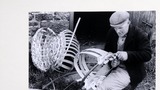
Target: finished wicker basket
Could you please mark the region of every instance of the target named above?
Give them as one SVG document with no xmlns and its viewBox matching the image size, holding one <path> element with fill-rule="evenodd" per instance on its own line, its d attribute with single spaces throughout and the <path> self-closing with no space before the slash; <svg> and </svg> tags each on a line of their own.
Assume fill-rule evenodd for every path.
<svg viewBox="0 0 160 90">
<path fill-rule="evenodd" d="M 33 37 L 33 39 L 31 45 L 31 51 L 33 64 L 40 70 L 45 72 L 50 69 L 55 70 L 62 72 L 70 70 L 72 70 L 74 66 L 74 59 L 78 52 L 79 52 L 79 47 L 80 49 L 79 43 L 76 38 L 75 35 L 72 41 L 71 39 L 72 35 L 72 31 L 68 30 L 68 29 L 63 31 L 58 34 L 55 33 L 52 29 L 48 28 L 39 28 Z M 67 47 L 69 46 L 69 48 L 67 51 Z M 69 42 L 71 41 L 71 43 Z M 70 46 L 69 44 L 70 43 Z"/>
</svg>

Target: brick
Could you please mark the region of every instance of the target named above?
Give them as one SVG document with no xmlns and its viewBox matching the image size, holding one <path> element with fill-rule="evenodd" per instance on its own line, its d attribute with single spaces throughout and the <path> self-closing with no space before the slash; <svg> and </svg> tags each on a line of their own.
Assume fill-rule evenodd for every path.
<svg viewBox="0 0 160 90">
<path fill-rule="evenodd" d="M 43 14 L 43 20 L 53 20 L 53 15 L 51 14 Z"/>
<path fill-rule="evenodd" d="M 31 36 L 31 38 L 34 34 L 35 33 L 31 30 L 29 30 L 29 36 Z"/>
<path fill-rule="evenodd" d="M 61 17 L 57 16 L 52 17 L 55 19 L 53 20 L 61 20 Z"/>
<path fill-rule="evenodd" d="M 38 26 L 38 22 L 29 22 L 29 26 Z"/>
<path fill-rule="evenodd" d="M 29 14 L 29 21 L 31 21 L 34 17 L 34 15 L 30 13 Z"/>
<path fill-rule="evenodd" d="M 40 22 L 40 27 L 50 27 L 51 23 L 51 22 L 45 20 Z"/>
<path fill-rule="evenodd" d="M 35 18 L 37 21 L 49 20 L 53 20 L 53 15 L 51 14 L 37 14 L 36 13 Z"/>
<path fill-rule="evenodd" d="M 43 19 L 43 14 L 35 14 L 35 19 L 38 21 L 42 21 Z"/>
<path fill-rule="evenodd" d="M 59 33 L 64 30 L 69 28 L 69 22 L 61 21 L 54 21 L 56 22 L 52 22 L 50 26 L 50 27 L 55 33 Z"/>
<path fill-rule="evenodd" d="M 68 12 L 56 12 L 54 13 L 55 15 L 54 19 L 56 20 L 60 20 L 58 19 L 63 20 L 69 20 L 70 16 L 70 13 Z"/>
<path fill-rule="evenodd" d="M 29 27 L 29 32 L 31 35 L 31 36 L 40 28 L 36 27 Z"/>
</svg>

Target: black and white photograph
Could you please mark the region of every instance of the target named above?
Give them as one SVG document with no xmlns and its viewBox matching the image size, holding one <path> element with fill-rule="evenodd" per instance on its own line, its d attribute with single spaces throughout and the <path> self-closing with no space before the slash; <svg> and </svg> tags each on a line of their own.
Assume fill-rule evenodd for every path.
<svg viewBox="0 0 160 90">
<path fill-rule="evenodd" d="M 156 10 L 122 11 L 123 10 L 105 11 L 100 11 L 94 10 L 96 11 L 30 11 L 25 14 L 28 14 L 28 53 L 28 89 L 31 90 L 35 89 L 38 90 L 155 90 L 156 88 L 156 34 Z"/>
</svg>

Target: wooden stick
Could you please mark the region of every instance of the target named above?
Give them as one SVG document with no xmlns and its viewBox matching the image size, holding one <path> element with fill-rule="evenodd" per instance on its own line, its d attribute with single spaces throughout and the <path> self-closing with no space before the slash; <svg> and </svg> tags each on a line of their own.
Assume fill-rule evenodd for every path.
<svg viewBox="0 0 160 90">
<path fill-rule="evenodd" d="M 65 54 L 63 55 L 65 56 L 70 46 L 74 36 L 78 26 L 79 22 L 80 22 L 81 18 L 79 18 L 74 29 L 70 42 L 68 46 Z"/>
<path fill-rule="evenodd" d="M 42 89 L 44 89 L 54 82 L 55 81 L 59 79 L 72 74 L 76 74 L 78 72 L 73 71 L 73 72 L 68 73 L 58 77 L 53 80 L 47 84 L 42 87 Z"/>
</svg>

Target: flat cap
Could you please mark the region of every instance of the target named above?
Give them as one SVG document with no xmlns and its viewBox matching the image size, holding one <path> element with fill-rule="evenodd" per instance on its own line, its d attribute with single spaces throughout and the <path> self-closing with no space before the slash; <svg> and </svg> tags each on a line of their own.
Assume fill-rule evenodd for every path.
<svg viewBox="0 0 160 90">
<path fill-rule="evenodd" d="M 124 22 L 128 19 L 129 19 L 130 16 L 128 12 L 126 11 L 118 11 L 114 12 L 111 16 L 109 20 L 110 21 L 110 25 L 114 27 L 123 25 Z"/>
</svg>

